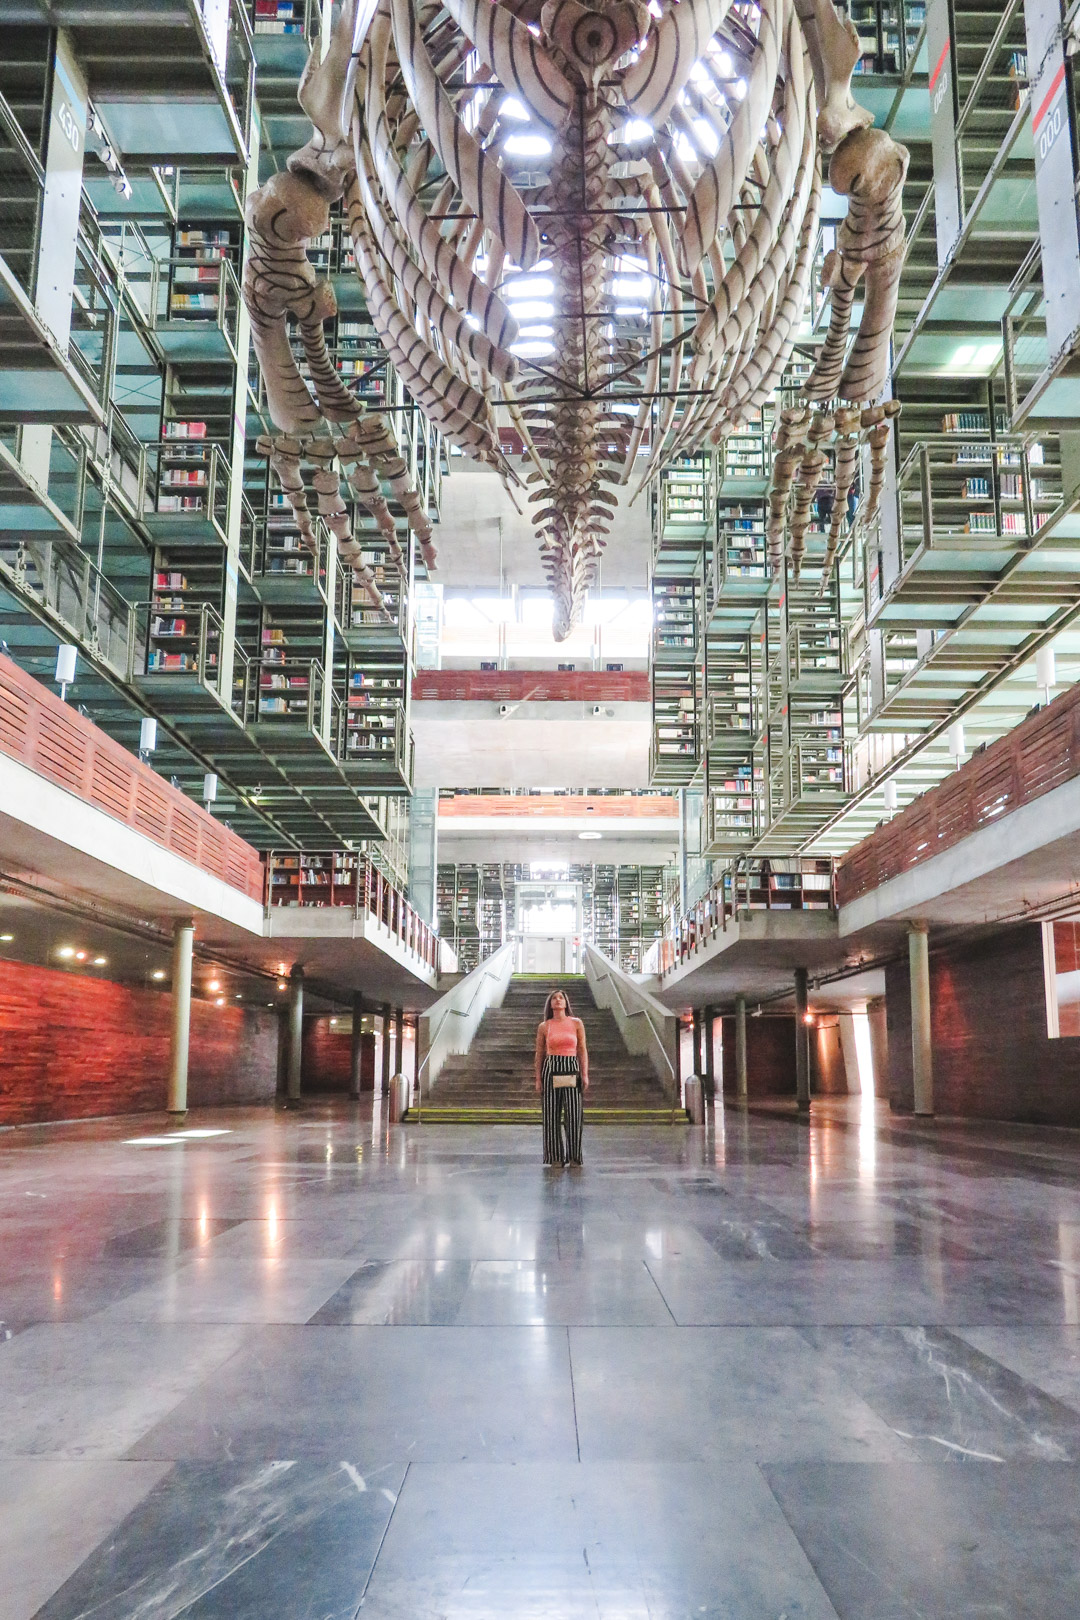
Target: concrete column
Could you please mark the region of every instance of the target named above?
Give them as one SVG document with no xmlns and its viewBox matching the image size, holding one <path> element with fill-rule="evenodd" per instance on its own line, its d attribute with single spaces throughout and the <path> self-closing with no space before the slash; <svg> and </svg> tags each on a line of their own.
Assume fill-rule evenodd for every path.
<svg viewBox="0 0 1080 1620">
<path fill-rule="evenodd" d="M 807 1022 L 808 1004 L 808 974 L 806 968 L 796 968 L 795 973 L 796 1065 L 797 1097 L 799 1112 L 808 1112 L 810 1108 L 810 1057 L 809 1026 Z"/>
<path fill-rule="evenodd" d="M 693 1027 L 693 1058 L 694 1072 L 700 1077 L 703 1072 L 704 1066 L 702 1058 L 702 1010 L 695 1007 L 692 1011 Z"/>
<path fill-rule="evenodd" d="M 381 1093 L 385 1102 L 389 1094 L 389 1082 L 392 1074 L 391 1061 L 391 1049 L 392 1029 L 391 1025 L 392 1009 L 390 1004 L 383 1004 L 381 1018 L 382 1030 Z"/>
<path fill-rule="evenodd" d="M 402 1073 L 404 1062 L 404 1008 L 398 1007 L 395 1011 L 395 1044 L 393 1073 Z"/>
<path fill-rule="evenodd" d="M 714 1011 L 712 1007 L 706 1007 L 703 1014 L 705 1047 L 705 1093 L 707 1102 L 715 1102 Z"/>
<path fill-rule="evenodd" d="M 187 1110 L 187 1098 L 193 945 L 194 927 L 192 921 L 182 921 L 174 925 L 172 963 L 172 1015 L 167 1110 L 170 1114 L 184 1115 Z"/>
<path fill-rule="evenodd" d="M 286 1080 L 286 1094 L 289 1105 L 298 1102 L 301 1095 L 302 1036 L 303 1028 L 303 972 L 301 968 L 294 968 L 290 977 L 289 1017 Z"/>
<path fill-rule="evenodd" d="M 923 921 L 911 925 L 908 931 L 914 1100 L 914 1112 L 918 1115 L 934 1115 L 931 1033 L 931 1007 L 929 973 L 928 925 Z"/>
<path fill-rule="evenodd" d="M 738 1102 L 745 1105 L 748 1097 L 747 1034 L 746 1017 L 746 995 L 737 995 L 736 1000 L 735 1023 L 735 1044 L 736 1094 Z"/>
<path fill-rule="evenodd" d="M 362 1034 L 363 998 L 361 992 L 354 992 L 352 1004 L 352 1025 L 350 1063 L 350 1099 L 358 1100 L 361 1094 Z"/>
</svg>

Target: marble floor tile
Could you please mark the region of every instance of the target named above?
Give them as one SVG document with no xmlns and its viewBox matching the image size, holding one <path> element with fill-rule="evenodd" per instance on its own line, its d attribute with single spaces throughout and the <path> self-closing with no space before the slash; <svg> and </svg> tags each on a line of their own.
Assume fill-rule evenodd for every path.
<svg viewBox="0 0 1080 1620">
<path fill-rule="evenodd" d="M 911 1449 L 839 1376 L 826 1366 L 796 1331 L 784 1328 L 585 1328 L 569 1329 L 579 1442 L 582 1461 L 713 1461 L 723 1457 L 756 1459 L 817 1458 L 882 1461 L 912 1457 Z"/>
<path fill-rule="evenodd" d="M 956 1334 L 936 1327 L 818 1327 L 800 1330 L 814 1352 L 926 1461 L 1023 1459 L 1080 1463 L 1080 1414 Z"/>
<path fill-rule="evenodd" d="M 391 1516 L 405 1471 L 404 1466 L 367 1473 L 362 1460 L 321 1463 L 288 1460 L 243 1464 L 178 1463 L 39 1611 L 39 1620 L 209 1620 L 353 1620 Z"/>
<path fill-rule="evenodd" d="M 116 1233 L 104 1243 L 105 1256 L 136 1257 L 149 1256 L 172 1257 L 194 1250 L 204 1249 L 216 1238 L 240 1224 L 236 1219 L 182 1217 L 175 1219 L 163 1219 Z"/>
<path fill-rule="evenodd" d="M 5 1620 L 32 1620 L 57 1587 L 83 1562 L 169 1470 L 166 1463 L 71 1460 L 8 1457 L 0 1468 L 0 1608 Z"/>
<path fill-rule="evenodd" d="M 587 1263 L 562 1261 L 543 1264 L 519 1261 L 478 1262 L 474 1267 L 456 1318 L 460 1324 L 539 1323 L 573 1325 L 671 1325 L 671 1316 L 642 1259 L 628 1262 L 590 1259 Z"/>
<path fill-rule="evenodd" d="M 81 1322 L 37 1325 L 0 1348 L 0 1456 L 53 1455 L 63 1457 L 118 1458 L 203 1380 L 216 1373 L 243 1344 L 247 1330 L 240 1326 L 147 1324 L 110 1321 L 100 1316 Z"/>
<path fill-rule="evenodd" d="M 269 1327 L 249 1335 L 244 1349 L 170 1413 L 169 1417 L 132 1447 L 130 1455 L 142 1458 L 230 1459 L 337 1458 L 342 1452 L 363 1453 L 374 1466 L 398 1460 L 512 1460 L 573 1458 L 577 1453 L 566 1329 L 556 1328 L 402 1327 Z"/>
<path fill-rule="evenodd" d="M 1001 1328 L 970 1328 L 958 1330 L 958 1337 L 1016 1374 L 1026 1382 L 1080 1413 L 1080 1326 L 1069 1325 L 1056 1328 L 1035 1327 Z"/>
<path fill-rule="evenodd" d="M 76 1256 L 58 1258 L 46 1263 L 40 1260 L 21 1260 L 17 1267 L 9 1261 L 0 1277 L 0 1321 L 16 1332 L 35 1323 L 81 1321 L 172 1274 L 173 1263 L 161 1259 L 97 1261 Z"/>
<path fill-rule="evenodd" d="M 1080 1468 L 1053 1463 L 1012 1463 L 1006 1466 L 971 1461 L 962 1468 L 915 1465 L 874 1466 L 827 1463 L 767 1467 L 764 1474 L 841 1620 L 1075 1620 L 1080 1590 Z"/>
<path fill-rule="evenodd" d="M 687 1464 L 526 1463 L 512 1467 L 412 1465 L 360 1611 L 361 1620 L 489 1620 L 496 1615 L 514 1620 L 754 1620 L 835 1620 L 835 1612 L 755 1466 L 745 1462 L 715 1467 Z"/>
<path fill-rule="evenodd" d="M 474 1269 L 473 1262 L 456 1260 L 430 1261 L 368 1261 L 358 1268 L 309 1320 L 314 1326 L 401 1325 L 454 1325 Z"/>
<path fill-rule="evenodd" d="M 924 1256 L 913 1258 L 846 1260 L 816 1257 L 809 1261 L 775 1260 L 755 1264 L 704 1264 L 676 1259 L 648 1262 L 652 1273 L 676 1321 L 683 1325 L 766 1324 L 927 1324 L 1060 1323 L 1068 1307 L 1059 1284 L 1050 1271 L 981 1261 L 940 1260 Z"/>
<path fill-rule="evenodd" d="M 285 1323 L 306 1321 L 350 1274 L 354 1263 L 346 1258 L 327 1260 L 273 1258 L 245 1260 L 220 1259 L 201 1253 L 163 1281 L 127 1296 L 102 1314 L 110 1320 L 173 1323 Z"/>
</svg>

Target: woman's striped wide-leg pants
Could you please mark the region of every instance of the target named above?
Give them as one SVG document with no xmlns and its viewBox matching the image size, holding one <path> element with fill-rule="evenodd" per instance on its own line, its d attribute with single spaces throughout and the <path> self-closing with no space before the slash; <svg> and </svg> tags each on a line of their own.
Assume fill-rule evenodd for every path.
<svg viewBox="0 0 1080 1620">
<path fill-rule="evenodd" d="M 576 1086 L 556 1087 L 552 1084 L 552 1075 L 571 1073 L 581 1076 L 577 1056 L 550 1055 L 545 1058 L 542 1073 L 543 1156 L 545 1164 L 580 1164 L 582 1159 L 583 1099 L 580 1077 Z"/>
</svg>

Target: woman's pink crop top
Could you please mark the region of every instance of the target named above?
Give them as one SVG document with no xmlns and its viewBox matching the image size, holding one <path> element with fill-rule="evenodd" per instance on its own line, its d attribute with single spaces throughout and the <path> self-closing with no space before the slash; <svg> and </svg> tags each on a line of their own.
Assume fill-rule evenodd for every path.
<svg viewBox="0 0 1080 1620">
<path fill-rule="evenodd" d="M 577 1054 L 578 1039 L 576 1026 L 570 1019 L 559 1022 L 548 1020 L 546 1024 L 546 1050 L 548 1055 L 572 1056 Z"/>
</svg>

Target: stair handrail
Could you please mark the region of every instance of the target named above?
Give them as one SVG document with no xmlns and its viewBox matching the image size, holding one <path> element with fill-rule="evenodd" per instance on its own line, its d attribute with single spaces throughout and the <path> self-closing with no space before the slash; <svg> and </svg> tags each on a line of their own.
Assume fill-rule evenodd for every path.
<svg viewBox="0 0 1080 1620">
<path fill-rule="evenodd" d="M 585 942 L 583 959 L 586 977 L 597 1006 L 609 1006 L 629 1051 L 636 1050 L 632 1042 L 642 1041 L 637 1050 L 647 1055 L 665 1092 L 672 1100 L 673 1110 L 680 1101 L 679 1079 L 673 1053 L 664 1037 L 665 1024 L 672 1026 L 673 1038 L 677 1038 L 677 1017 L 620 970 L 617 965 L 594 946 Z M 601 1001 L 596 991 L 601 983 L 606 983 L 610 1002 Z M 630 998 L 639 1003 L 635 1006 L 627 1005 Z"/>
<path fill-rule="evenodd" d="M 418 1024 L 420 1054 L 416 1072 L 415 1095 L 410 1105 L 420 1115 L 425 1078 L 430 1093 L 446 1058 L 468 1052 L 484 1014 L 489 1008 L 501 1005 L 513 973 L 516 956 L 516 941 L 507 941 L 421 1014 Z"/>
</svg>

